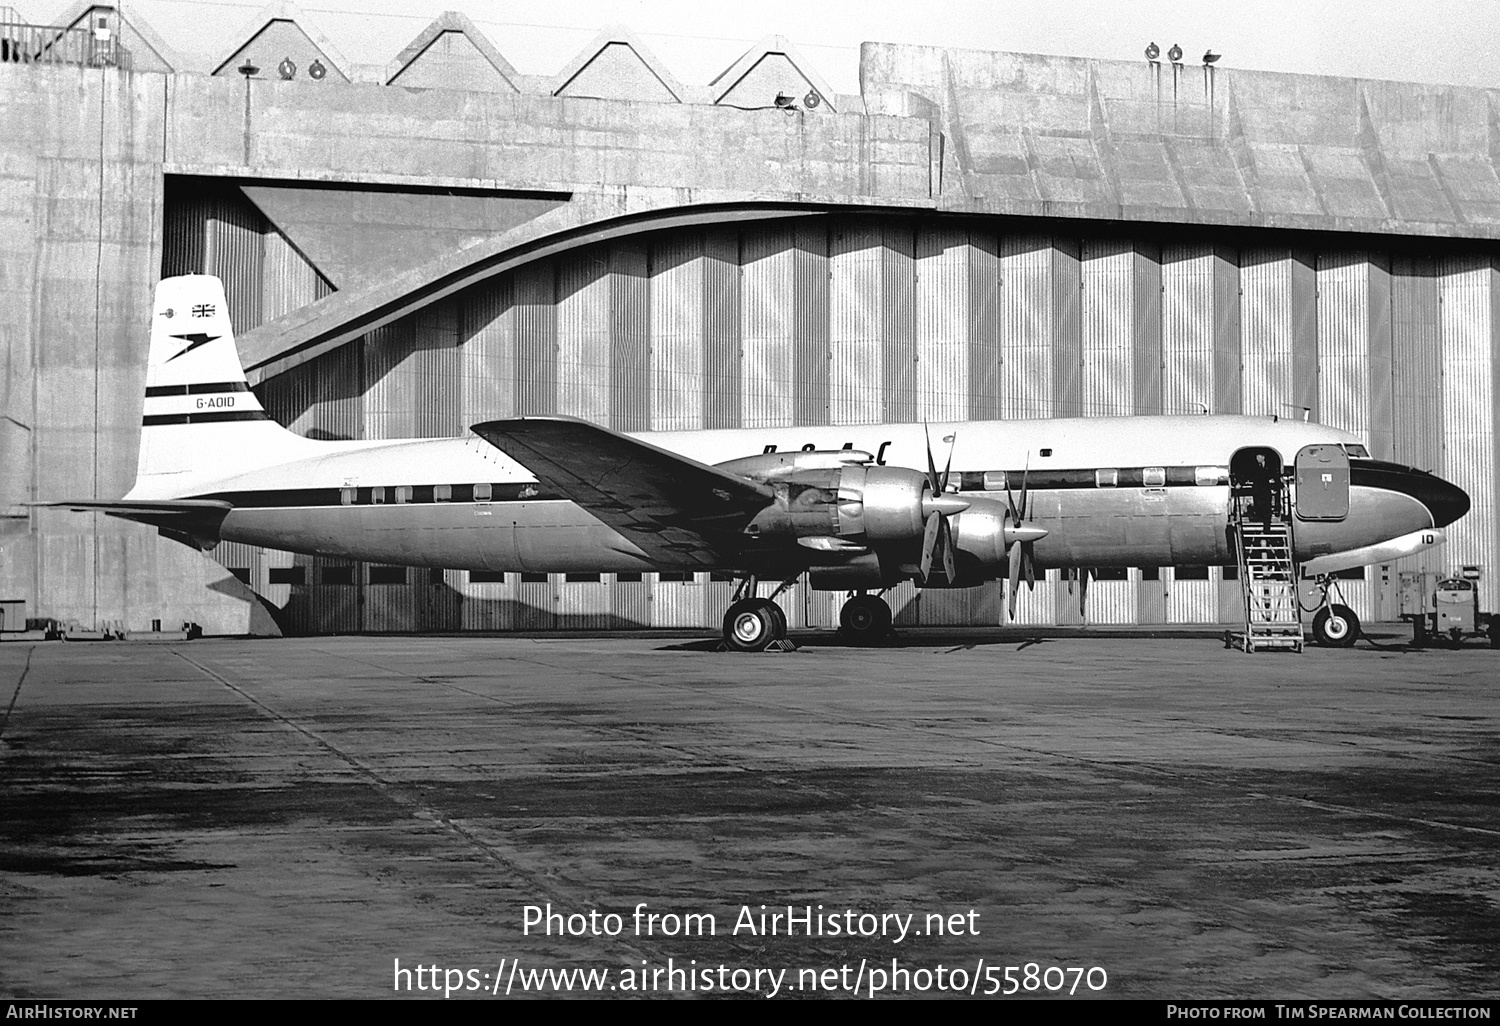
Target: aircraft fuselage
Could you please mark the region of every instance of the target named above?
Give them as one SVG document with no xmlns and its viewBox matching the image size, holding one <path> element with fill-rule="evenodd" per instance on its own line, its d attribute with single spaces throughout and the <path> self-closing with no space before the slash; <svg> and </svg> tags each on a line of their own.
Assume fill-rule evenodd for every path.
<svg viewBox="0 0 1500 1026">
<path fill-rule="evenodd" d="M 1248 446 L 1273 449 L 1287 468 L 1304 445 L 1358 445 L 1356 436 L 1316 424 L 1251 417 L 1136 417 L 944 424 L 750 428 L 714 431 L 641 433 L 635 437 L 709 465 L 768 451 L 855 449 L 888 466 L 925 467 L 929 443 L 939 466 L 952 457 L 950 485 L 960 496 L 1006 501 L 1006 483 L 1014 495 L 1025 481 L 1031 494 L 1031 520 L 1048 533 L 1034 544 L 1039 567 L 1233 564 L 1235 558 L 1228 532 L 1229 468 L 1234 452 Z M 648 558 L 640 548 L 569 499 L 549 494 L 525 468 L 480 438 L 315 444 L 317 454 L 220 479 L 177 480 L 161 495 L 170 477 L 138 486 L 135 498 L 223 498 L 234 504 L 221 527 L 222 539 L 299 552 L 378 562 L 485 570 L 543 572 L 702 569 L 699 563 L 670 564 Z M 1352 460 L 1348 515 L 1337 521 L 1297 520 L 1294 537 L 1298 560 L 1364 546 L 1448 522 L 1464 495 L 1458 488 L 1411 468 L 1359 458 Z M 785 564 L 785 546 L 764 559 Z M 745 560 L 757 560 L 751 543 Z"/>
</svg>

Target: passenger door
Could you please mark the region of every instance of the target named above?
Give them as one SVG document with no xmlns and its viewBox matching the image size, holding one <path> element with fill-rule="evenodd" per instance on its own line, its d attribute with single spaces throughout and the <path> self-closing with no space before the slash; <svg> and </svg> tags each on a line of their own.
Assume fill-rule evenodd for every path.
<svg viewBox="0 0 1500 1026">
<path fill-rule="evenodd" d="M 1317 444 L 1304 447 L 1297 454 L 1295 467 L 1296 483 L 1296 515 L 1299 520 L 1325 521 L 1340 521 L 1346 518 L 1349 512 L 1350 469 L 1347 455 L 1341 446 L 1334 444 Z"/>
</svg>

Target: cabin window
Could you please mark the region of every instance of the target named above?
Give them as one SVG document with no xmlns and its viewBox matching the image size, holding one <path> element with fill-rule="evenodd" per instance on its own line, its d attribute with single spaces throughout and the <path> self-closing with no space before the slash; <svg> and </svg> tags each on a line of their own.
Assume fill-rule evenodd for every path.
<svg viewBox="0 0 1500 1026">
<path fill-rule="evenodd" d="M 1221 466 L 1197 466 L 1195 470 L 1195 485 L 1200 486 L 1214 486 L 1227 484 L 1229 472 L 1227 467 Z"/>
<path fill-rule="evenodd" d="M 410 502 L 412 497 L 412 486 L 397 486 L 394 490 L 394 498 L 396 503 L 401 504 Z"/>
<path fill-rule="evenodd" d="M 502 584 L 506 583 L 506 574 L 503 572 L 483 570 L 470 570 L 468 577 L 470 584 L 480 584 L 495 583 Z"/>
<path fill-rule="evenodd" d="M 1117 469 L 1109 468 L 1103 468 L 1095 470 L 1095 481 L 1096 487 L 1105 488 L 1112 488 L 1118 486 L 1118 479 L 1119 473 Z"/>
<path fill-rule="evenodd" d="M 1147 467 L 1142 469 L 1142 482 L 1144 487 L 1151 488 L 1160 488 L 1166 486 L 1166 472 L 1164 467 Z"/>
<path fill-rule="evenodd" d="M 305 566 L 291 566 L 289 567 L 269 567 L 269 583 L 274 585 L 278 584 L 287 585 L 303 585 L 305 581 Z"/>
<path fill-rule="evenodd" d="M 371 489 L 371 503 L 377 505 L 386 503 L 386 488 L 382 486 L 378 486 Z"/>
<path fill-rule="evenodd" d="M 1360 444 L 1345 444 L 1343 447 L 1347 455 L 1352 458 L 1362 458 L 1366 459 L 1370 458 L 1369 452 L 1365 446 Z"/>
<path fill-rule="evenodd" d="M 1052 456 L 1053 451 L 1051 447 L 1040 449 L 1040 457 L 1048 457 Z"/>
<path fill-rule="evenodd" d="M 407 583 L 407 569 L 403 566 L 371 566 L 369 573 L 369 584 L 374 585 L 403 585 Z"/>
<path fill-rule="evenodd" d="M 986 471 L 983 476 L 983 490 L 990 491 L 1000 491 L 1005 489 L 1007 485 L 1006 480 L 1006 473 L 1003 471 Z"/>
<path fill-rule="evenodd" d="M 347 506 L 355 503 L 357 489 L 350 487 L 340 488 L 340 500 L 341 504 Z"/>
<path fill-rule="evenodd" d="M 475 502 L 489 502 L 492 497 L 492 486 L 488 483 L 481 483 L 473 485 L 473 494 Z"/>
<path fill-rule="evenodd" d="M 433 487 L 434 502 L 448 502 L 452 500 L 452 486 L 447 484 L 440 484 Z"/>
</svg>

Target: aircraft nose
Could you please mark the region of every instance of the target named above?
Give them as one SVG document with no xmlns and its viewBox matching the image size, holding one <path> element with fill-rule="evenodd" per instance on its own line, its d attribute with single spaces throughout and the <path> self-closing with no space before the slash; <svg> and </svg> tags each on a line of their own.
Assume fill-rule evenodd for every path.
<svg viewBox="0 0 1500 1026">
<path fill-rule="evenodd" d="M 1458 520 L 1469 511 L 1471 504 L 1470 498 L 1463 489 L 1436 476 L 1413 470 L 1408 473 L 1405 490 L 1428 508 L 1433 518 L 1435 527 L 1444 527 Z"/>
</svg>

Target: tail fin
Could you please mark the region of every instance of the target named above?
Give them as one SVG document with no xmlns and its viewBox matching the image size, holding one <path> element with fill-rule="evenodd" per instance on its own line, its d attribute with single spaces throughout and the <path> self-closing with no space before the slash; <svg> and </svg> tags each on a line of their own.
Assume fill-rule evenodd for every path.
<svg viewBox="0 0 1500 1026">
<path fill-rule="evenodd" d="M 137 479 L 131 498 L 165 498 L 185 494 L 197 485 L 310 454 L 318 444 L 286 430 L 270 419 L 249 386 L 235 345 L 222 283 L 213 276 L 193 275 L 163 279 L 157 286 L 153 311 Z"/>
</svg>

